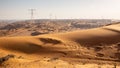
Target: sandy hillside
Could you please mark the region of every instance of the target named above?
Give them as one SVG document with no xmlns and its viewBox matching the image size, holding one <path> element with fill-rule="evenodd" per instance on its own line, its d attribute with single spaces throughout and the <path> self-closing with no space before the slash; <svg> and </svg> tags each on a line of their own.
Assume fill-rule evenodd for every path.
<svg viewBox="0 0 120 68">
<path fill-rule="evenodd" d="M 81 68 L 120 68 L 120 24 L 116 24 L 107 26 L 104 27 L 91 29 L 85 30 L 76 31 L 72 32 L 61 33 L 53 34 L 46 34 L 37 36 L 11 37 L 1 37 L 0 40 L 0 68 Z"/>
</svg>

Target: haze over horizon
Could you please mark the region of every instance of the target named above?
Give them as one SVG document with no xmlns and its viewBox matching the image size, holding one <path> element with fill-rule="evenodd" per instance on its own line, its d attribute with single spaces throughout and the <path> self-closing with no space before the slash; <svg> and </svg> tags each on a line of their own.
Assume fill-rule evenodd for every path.
<svg viewBox="0 0 120 68">
<path fill-rule="evenodd" d="M 66 19 L 70 18 L 77 19 L 104 19 L 102 18 L 107 19 L 120 19 L 120 6 L 119 8 L 120 4 L 119 5 L 120 1 L 120 0 L 0 0 L 0 19 L 30 19 L 30 13 L 29 9 L 33 8 L 36 9 L 34 13 L 34 18 L 37 19 L 49 19 L 51 14 L 51 18 L 55 19 L 54 18 L 56 17 L 58 19 Z"/>
</svg>

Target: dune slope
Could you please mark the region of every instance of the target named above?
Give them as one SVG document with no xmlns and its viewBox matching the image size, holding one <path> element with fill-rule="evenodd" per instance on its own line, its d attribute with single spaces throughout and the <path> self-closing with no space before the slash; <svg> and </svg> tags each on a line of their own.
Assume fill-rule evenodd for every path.
<svg viewBox="0 0 120 68">
<path fill-rule="evenodd" d="M 50 64 L 53 63 L 53 67 L 54 65 L 54 63 L 59 62 L 63 62 L 64 64 L 61 64 L 61 66 L 65 64 L 66 65 L 71 65 L 66 62 L 71 62 L 75 63 L 79 61 L 79 62 L 92 63 L 111 63 L 116 64 L 120 62 L 120 24 L 116 24 L 114 25 L 106 26 L 104 27 L 91 29 L 78 31 L 63 33 L 54 34 L 50 34 L 35 36 L 16 37 L 1 37 L 0 40 L 0 51 L 1 55 L 0 57 L 2 57 L 8 54 L 14 54 L 16 57 L 8 60 L 1 63 L 1 67 L 7 66 L 6 64 L 10 64 L 8 66 L 14 67 L 15 65 L 12 65 L 12 63 L 16 63 L 16 67 L 17 66 L 20 66 L 18 65 L 23 64 L 21 68 L 23 68 L 32 62 L 33 66 L 37 66 L 39 67 L 41 66 L 40 63 L 46 63 Z M 55 62 L 53 62 L 52 62 L 54 60 L 59 60 Z M 74 67 L 74 65 L 72 65 L 71 68 Z M 22 56 L 23 58 L 21 59 L 20 57 Z M 102 61 L 106 61 L 107 62 L 102 62 Z M 32 66 L 31 64 L 31 68 L 33 68 Z M 51 62 L 51 63 L 49 63 L 47 62 Z M 59 66 L 59 64 L 56 65 Z M 42 60 L 44 59 L 45 61 Z M 97 61 L 94 60 L 99 60 Z M 37 65 L 34 64 L 39 64 Z M 52 66 L 51 68 L 53 68 Z M 63 60 L 65 61 L 62 61 Z"/>
</svg>

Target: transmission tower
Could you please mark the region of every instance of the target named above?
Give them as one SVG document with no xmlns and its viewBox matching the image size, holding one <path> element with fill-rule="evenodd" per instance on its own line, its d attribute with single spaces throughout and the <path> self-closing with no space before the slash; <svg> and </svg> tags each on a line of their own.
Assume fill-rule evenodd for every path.
<svg viewBox="0 0 120 68">
<path fill-rule="evenodd" d="M 52 18 L 52 14 L 50 12 L 49 17 L 50 21 Z"/>
<path fill-rule="evenodd" d="M 31 23 L 34 23 L 34 13 L 35 9 L 29 9 L 31 13 Z"/>
</svg>

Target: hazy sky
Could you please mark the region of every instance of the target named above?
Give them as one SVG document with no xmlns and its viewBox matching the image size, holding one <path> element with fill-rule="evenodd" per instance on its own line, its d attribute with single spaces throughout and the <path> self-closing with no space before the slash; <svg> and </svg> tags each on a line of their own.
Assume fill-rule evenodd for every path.
<svg viewBox="0 0 120 68">
<path fill-rule="evenodd" d="M 96 18 L 95 19 L 99 18 L 102 19 L 100 18 L 115 19 L 120 19 L 120 0 L 0 0 L 0 19 L 30 19 L 30 11 L 27 9 L 33 8 L 37 10 L 34 13 L 34 18 L 38 19 L 45 18 L 50 18 L 50 17 L 50 13 L 52 15 L 51 17 L 54 18 L 55 18 L 55 16 L 58 18 L 85 18 L 89 19 L 88 18 L 92 19 Z"/>
</svg>

